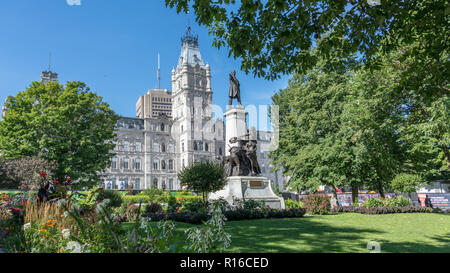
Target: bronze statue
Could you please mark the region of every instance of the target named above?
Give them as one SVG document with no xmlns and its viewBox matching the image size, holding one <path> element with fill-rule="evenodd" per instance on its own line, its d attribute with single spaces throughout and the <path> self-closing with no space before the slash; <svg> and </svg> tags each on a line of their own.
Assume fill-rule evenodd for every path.
<svg viewBox="0 0 450 273">
<path fill-rule="evenodd" d="M 229 75 L 230 77 L 230 81 L 229 100 L 229 105 L 232 105 L 233 98 L 238 100 L 238 104 L 241 105 L 240 90 L 240 84 L 237 78 L 236 77 L 236 71 L 233 70 L 231 74 Z"/>
<path fill-rule="evenodd" d="M 250 162 L 250 171 L 252 176 L 255 176 L 261 174 L 261 170 L 257 159 L 257 142 L 253 140 L 249 141 L 248 141 L 246 145 L 246 154 Z"/>
<path fill-rule="evenodd" d="M 238 146 L 230 147 L 229 151 L 230 153 L 229 157 L 224 157 L 223 163 L 226 170 L 227 176 L 257 176 L 261 174 L 261 170 L 258 163 L 257 156 L 257 140 L 245 140 L 235 137 L 229 140 L 230 144 L 238 143 Z"/>
</svg>

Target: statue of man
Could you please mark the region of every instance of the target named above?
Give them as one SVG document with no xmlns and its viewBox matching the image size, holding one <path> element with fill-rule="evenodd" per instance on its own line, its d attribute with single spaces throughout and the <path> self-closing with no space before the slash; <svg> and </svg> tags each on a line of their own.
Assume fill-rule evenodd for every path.
<svg viewBox="0 0 450 273">
<path fill-rule="evenodd" d="M 237 78 L 236 77 L 236 71 L 233 70 L 231 74 L 229 75 L 230 77 L 230 82 L 229 101 L 229 105 L 232 105 L 233 98 L 238 100 L 238 104 L 241 105 L 240 90 L 240 84 Z"/>
<path fill-rule="evenodd" d="M 257 141 L 251 140 L 247 142 L 246 147 L 246 154 L 250 162 L 250 166 L 251 174 L 252 176 L 256 176 L 261 174 L 261 170 L 258 162 L 257 155 Z"/>
</svg>

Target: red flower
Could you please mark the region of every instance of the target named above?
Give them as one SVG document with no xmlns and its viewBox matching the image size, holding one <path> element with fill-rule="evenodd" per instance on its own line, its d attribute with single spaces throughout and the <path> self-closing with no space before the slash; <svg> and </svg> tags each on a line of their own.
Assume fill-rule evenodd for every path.
<svg viewBox="0 0 450 273">
<path fill-rule="evenodd" d="M 45 172 L 41 172 L 41 174 L 39 174 L 43 177 L 47 175 L 46 174 Z"/>
<path fill-rule="evenodd" d="M 72 181 L 69 177 L 68 179 L 67 177 L 66 182 L 70 183 Z"/>
<path fill-rule="evenodd" d="M 55 180 L 54 183 L 54 184 L 59 185 L 60 183 L 60 182 Z"/>
</svg>

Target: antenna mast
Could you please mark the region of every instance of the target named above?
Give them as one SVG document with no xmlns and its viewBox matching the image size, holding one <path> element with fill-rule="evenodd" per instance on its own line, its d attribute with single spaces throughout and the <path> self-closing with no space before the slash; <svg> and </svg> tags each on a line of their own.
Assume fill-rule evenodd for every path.
<svg viewBox="0 0 450 273">
<path fill-rule="evenodd" d="M 160 80 L 161 82 L 160 73 L 160 55 L 158 52 L 158 71 L 157 75 L 158 79 L 158 89 L 162 89 L 161 88 Z"/>
</svg>

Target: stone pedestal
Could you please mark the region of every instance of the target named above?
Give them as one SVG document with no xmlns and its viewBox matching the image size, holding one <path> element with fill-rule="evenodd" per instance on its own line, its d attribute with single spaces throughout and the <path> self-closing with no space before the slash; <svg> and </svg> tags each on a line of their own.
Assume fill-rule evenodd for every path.
<svg viewBox="0 0 450 273">
<path fill-rule="evenodd" d="M 226 123 L 226 151 L 225 155 L 228 156 L 230 155 L 229 149 L 234 146 L 238 146 L 238 143 L 230 144 L 229 141 L 230 139 L 235 137 L 240 138 L 247 134 L 246 117 L 247 113 L 243 106 L 228 106 L 226 113 L 224 115 Z"/>
<path fill-rule="evenodd" d="M 235 176 L 227 178 L 226 186 L 221 190 L 209 195 L 209 200 L 215 200 L 223 197 L 230 205 L 235 206 L 238 200 L 247 200 L 264 201 L 267 206 L 274 209 L 285 209 L 284 199 L 282 197 L 278 197 L 273 191 L 271 185 L 270 180 L 265 177 L 236 176 Z"/>
</svg>

